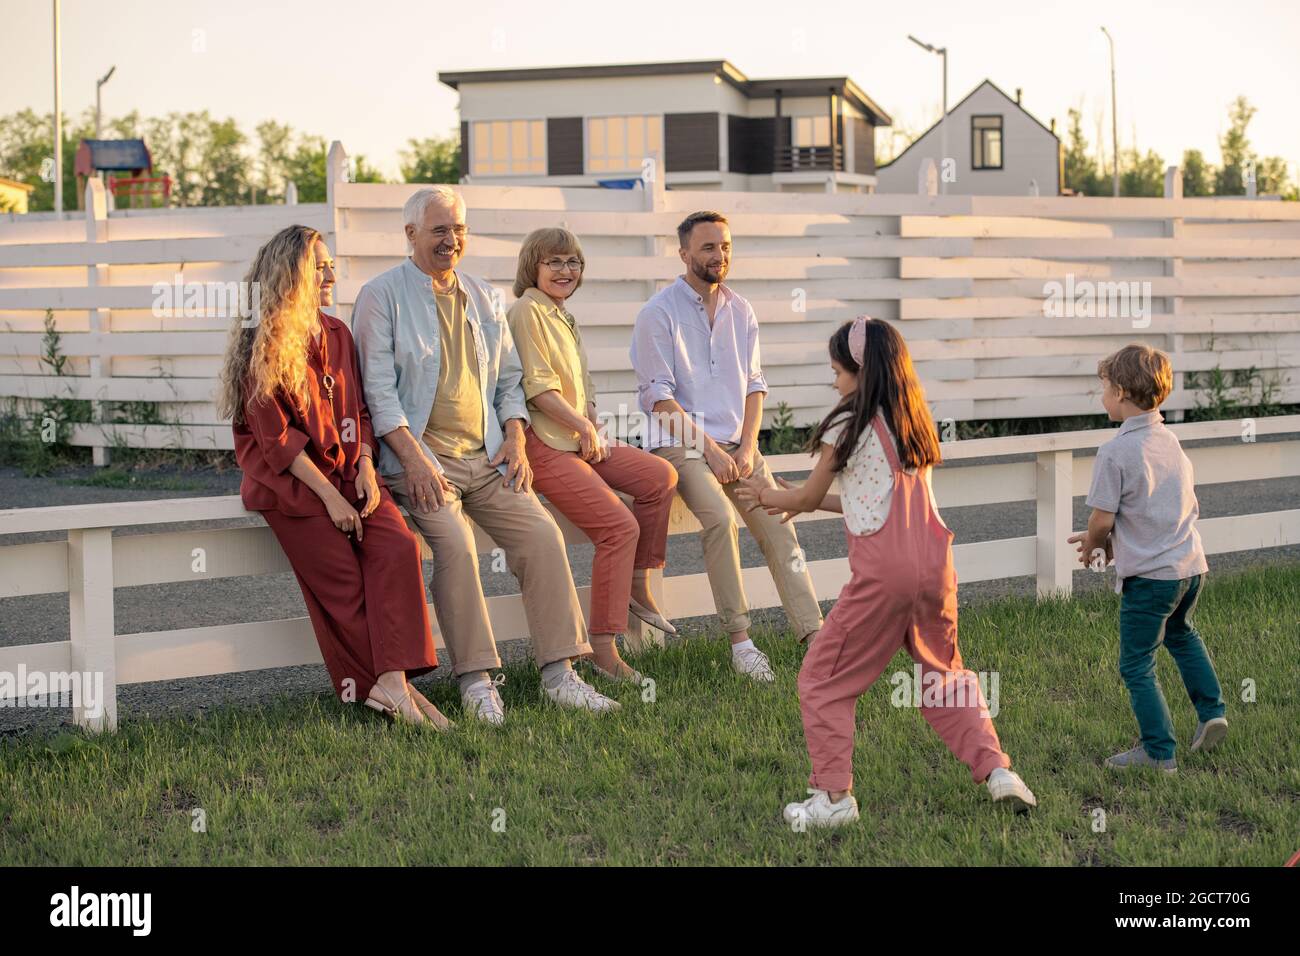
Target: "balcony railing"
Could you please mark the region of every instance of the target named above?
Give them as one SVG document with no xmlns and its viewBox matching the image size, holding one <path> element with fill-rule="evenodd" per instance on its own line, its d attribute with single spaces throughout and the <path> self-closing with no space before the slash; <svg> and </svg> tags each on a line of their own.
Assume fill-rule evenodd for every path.
<svg viewBox="0 0 1300 956">
<path fill-rule="evenodd" d="M 843 146 L 838 144 L 834 146 L 800 146 L 778 147 L 775 154 L 774 172 L 833 171 L 843 171 Z"/>
</svg>

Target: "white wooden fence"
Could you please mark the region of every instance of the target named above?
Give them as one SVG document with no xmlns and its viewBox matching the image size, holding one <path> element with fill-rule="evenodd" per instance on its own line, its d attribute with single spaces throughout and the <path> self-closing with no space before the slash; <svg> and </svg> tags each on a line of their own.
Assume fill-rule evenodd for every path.
<svg viewBox="0 0 1300 956">
<path fill-rule="evenodd" d="M 115 635 L 114 588 L 289 571 L 289 566 L 269 529 L 263 525 L 213 530 L 184 530 L 114 536 L 113 529 L 247 517 L 237 496 L 8 510 L 0 513 L 0 536 L 65 530 L 68 539 L 0 545 L 0 599 L 47 593 L 68 593 L 71 630 L 68 641 L 0 647 L 0 673 L 102 673 L 107 700 L 100 715 L 74 708 L 74 720 L 92 730 L 115 727 L 117 685 L 321 662 L 309 620 L 304 618 Z M 1072 497 L 1086 494 L 1094 458 L 1074 456 L 1114 437 L 1114 429 L 945 443 L 942 452 L 949 462 L 1031 454 L 1034 459 L 935 469 L 934 489 L 941 508 L 1036 501 L 1036 534 L 954 546 L 958 579 L 965 582 L 1034 575 L 1039 595 L 1070 593 L 1076 551 L 1065 541 L 1071 532 Z M 1173 426 L 1181 440 L 1287 435 L 1286 441 L 1246 441 L 1188 449 L 1199 485 L 1300 475 L 1300 415 L 1248 422 L 1211 422 Z M 1198 527 L 1208 554 L 1300 544 L 1300 508 L 1267 513 L 1201 518 Z M 659 595 L 669 617 L 712 614 L 712 595 L 705 574 L 673 575 L 668 567 Z M 498 640 L 526 637 L 527 626 L 518 594 L 489 598 L 489 612 Z M 850 574 L 846 558 L 808 561 L 819 600 L 835 598 Z M 766 567 L 743 571 L 751 607 L 776 607 L 780 601 Z M 693 533 L 700 527 L 678 499 L 669 534 Z M 769 458 L 774 472 L 804 471 L 812 467 L 806 455 Z M 568 542 L 586 542 L 584 534 L 557 516 Z M 643 627 L 634 632 L 636 643 L 654 639 L 654 633 Z M 479 550 L 488 551 L 493 543 L 479 531 Z M 202 571 L 194 561 L 197 547 L 204 549 Z M 796 519 L 806 521 L 836 516 L 820 513 Z M 429 615 L 441 647 L 433 610 Z M 579 591 L 585 608 L 589 589 Z"/>
<path fill-rule="evenodd" d="M 908 341 L 938 418 L 958 420 L 1097 413 L 1096 360 L 1133 339 L 1147 340 L 1171 353 L 1177 377 L 1167 406 L 1177 417 L 1202 397 L 1185 377 L 1191 371 L 1259 369 L 1280 403 L 1300 399 L 1300 203 L 1237 199 L 1183 199 L 1173 178 L 1169 198 L 999 197 L 730 193 L 651 189 L 621 190 L 466 185 L 463 189 L 472 233 L 464 267 L 509 291 L 521 238 L 533 228 L 563 223 L 581 237 L 590 265 L 572 308 L 583 326 L 602 412 L 636 406 L 627 355 L 632 323 L 642 301 L 681 272 L 673 230 L 695 208 L 716 208 L 730 216 L 736 251 L 729 282 L 755 304 L 763 329 L 763 359 L 771 389 L 768 411 L 784 400 L 800 425 L 815 420 L 830 404 L 826 341 L 838 323 L 863 312 L 898 323 Z M 115 440 L 134 445 L 231 448 L 230 430 L 216 415 L 211 397 L 228 319 L 159 315 L 153 283 L 239 281 L 256 247 L 281 226 L 298 220 L 322 230 L 334 246 L 339 267 L 339 316 L 348 321 L 359 286 L 406 255 L 399 210 L 415 186 L 342 182 L 347 157 L 337 142 L 330 152 L 328 202 L 314 205 L 107 212 L 93 180 L 85 221 L 0 220 L 0 395 L 28 400 L 51 396 L 161 402 L 168 426 L 78 426 L 71 441 L 101 450 Z M 1053 281 L 1079 292 L 1084 283 L 1123 283 L 1149 306 L 1149 315 L 1080 316 L 1081 303 L 1061 303 L 1067 316 L 1045 317 L 1044 308 Z M 55 380 L 39 363 L 42 315 L 54 308 L 72 376 Z"/>
</svg>

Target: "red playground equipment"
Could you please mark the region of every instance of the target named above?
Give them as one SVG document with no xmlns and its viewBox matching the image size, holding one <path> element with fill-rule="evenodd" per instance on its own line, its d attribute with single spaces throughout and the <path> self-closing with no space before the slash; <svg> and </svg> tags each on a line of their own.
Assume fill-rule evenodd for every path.
<svg viewBox="0 0 1300 956">
<path fill-rule="evenodd" d="M 78 209 L 84 208 L 85 179 L 107 172 L 106 184 L 116 207 L 148 208 L 169 205 L 172 182 L 170 175 L 152 176 L 152 160 L 148 148 L 142 139 L 108 140 L 83 139 L 78 147 L 75 159 L 75 172 L 77 179 Z"/>
</svg>

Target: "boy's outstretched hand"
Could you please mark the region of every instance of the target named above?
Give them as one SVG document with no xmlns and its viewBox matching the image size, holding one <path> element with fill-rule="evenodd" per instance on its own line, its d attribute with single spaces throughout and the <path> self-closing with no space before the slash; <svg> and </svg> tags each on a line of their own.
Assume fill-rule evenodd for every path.
<svg viewBox="0 0 1300 956">
<path fill-rule="evenodd" d="M 1108 535 L 1104 543 L 1104 548 L 1098 546 L 1085 553 L 1085 546 L 1088 536 L 1088 532 L 1078 532 L 1067 538 L 1067 543 L 1076 544 L 1080 563 L 1097 571 L 1104 570 L 1107 565 L 1113 561 L 1113 551 L 1111 539 Z M 1098 562 L 1097 558 L 1104 554 L 1104 562 Z"/>
</svg>

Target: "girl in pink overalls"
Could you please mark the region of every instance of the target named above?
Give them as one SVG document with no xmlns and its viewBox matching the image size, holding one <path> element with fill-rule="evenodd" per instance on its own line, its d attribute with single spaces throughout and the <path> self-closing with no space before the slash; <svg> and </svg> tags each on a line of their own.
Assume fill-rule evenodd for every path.
<svg viewBox="0 0 1300 956">
<path fill-rule="evenodd" d="M 834 826 L 858 819 L 858 807 L 852 792 L 851 764 L 857 699 L 872 685 L 902 645 L 921 668 L 921 713 L 978 782 L 986 781 L 993 798 L 1025 811 L 1037 803 L 1031 791 L 1010 768 L 1010 758 L 1003 752 L 975 675 L 963 666 L 957 643 L 957 584 L 951 549 L 953 534 L 942 521 L 933 502 L 929 471 L 941 460 L 938 437 L 904 341 L 890 324 L 863 316 L 842 326 L 831 338 L 830 356 L 840 403 L 815 430 L 811 440 L 819 461 L 804 486 L 769 487 L 755 478 L 746 479 L 738 497 L 773 514 L 830 510 L 844 513 L 851 577 L 805 656 L 798 683 L 806 742 L 812 762 L 810 799 L 785 806 L 784 817 L 791 825 Z M 840 495 L 826 494 L 835 476 L 840 478 Z"/>
</svg>

